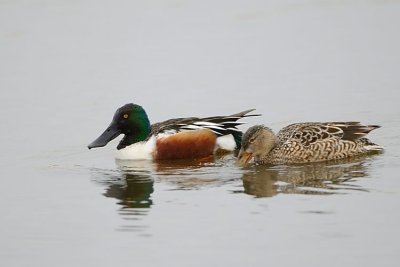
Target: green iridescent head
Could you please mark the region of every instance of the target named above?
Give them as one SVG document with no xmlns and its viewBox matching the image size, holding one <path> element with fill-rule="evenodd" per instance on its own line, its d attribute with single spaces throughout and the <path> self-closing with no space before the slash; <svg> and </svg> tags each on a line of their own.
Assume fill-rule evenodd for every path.
<svg viewBox="0 0 400 267">
<path fill-rule="evenodd" d="M 150 133 L 151 127 L 148 117 L 144 109 L 139 105 L 130 103 L 121 107 L 116 111 L 112 121 L 107 129 L 94 141 L 88 146 L 89 149 L 97 147 L 102 147 L 108 144 L 112 140 L 121 134 L 124 134 L 124 138 L 120 142 L 117 147 L 117 149 L 121 149 L 125 147 L 134 143 L 142 141 L 146 139 Z"/>
</svg>

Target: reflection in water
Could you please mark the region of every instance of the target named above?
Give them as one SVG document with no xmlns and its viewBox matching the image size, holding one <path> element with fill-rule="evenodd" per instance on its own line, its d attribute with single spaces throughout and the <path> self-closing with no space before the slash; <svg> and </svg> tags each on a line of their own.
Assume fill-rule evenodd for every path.
<svg viewBox="0 0 400 267">
<path fill-rule="evenodd" d="M 150 208 L 153 203 L 151 197 L 153 190 L 154 181 L 161 181 L 172 185 L 178 190 L 196 189 L 203 186 L 219 184 L 232 179 L 232 172 L 226 172 L 224 165 L 228 164 L 232 165 L 233 157 L 227 158 L 221 157 L 219 158 L 209 158 L 198 160 L 181 160 L 153 162 L 149 161 L 138 161 L 116 160 L 118 170 L 103 170 L 93 169 L 92 174 L 93 178 L 96 182 L 107 186 L 104 196 L 115 198 L 119 200 L 118 204 L 125 208 Z"/>
<path fill-rule="evenodd" d="M 127 165 L 123 162 L 118 162 L 118 170 L 93 170 L 92 174 L 96 182 L 107 186 L 106 192 L 103 194 L 107 197 L 111 197 L 120 200 L 118 204 L 125 208 L 149 208 L 152 204 L 151 195 L 153 192 L 153 186 L 154 182 L 151 176 L 151 165 L 147 162 L 136 161 L 138 162 L 133 162 Z"/>
<path fill-rule="evenodd" d="M 200 188 L 213 187 L 228 184 L 236 184 L 241 177 L 245 193 L 259 197 L 271 197 L 280 193 L 293 194 L 303 194 L 326 195 L 338 193 L 344 193 L 348 190 L 368 191 L 353 182 L 355 178 L 368 176 L 369 157 L 361 158 L 357 160 L 344 162 L 317 163 L 305 165 L 279 166 L 270 167 L 264 166 L 251 166 L 244 169 L 234 166 L 235 158 L 231 156 L 219 158 L 202 160 L 168 161 L 155 162 L 147 161 L 117 161 L 118 170 L 93 170 L 92 174 L 96 182 L 106 186 L 104 196 L 117 199 L 119 207 L 118 212 L 125 223 L 117 229 L 121 231 L 135 231 L 145 236 L 149 225 L 146 218 L 153 204 L 152 195 L 154 191 L 154 181 L 170 185 L 172 190 L 195 190 Z"/>
<path fill-rule="evenodd" d="M 124 179 L 124 183 L 118 184 L 120 183 L 110 184 L 106 191 L 104 195 L 108 197 L 112 197 L 120 200 L 119 204 L 126 208 L 148 208 L 152 205 L 152 201 L 150 197 L 153 192 L 153 182 L 149 176 L 135 174 L 131 174 L 128 172 L 122 174 Z"/>
<path fill-rule="evenodd" d="M 118 200 L 117 204 L 121 207 L 118 211 L 125 223 L 117 229 L 120 231 L 138 232 L 145 237 L 149 225 L 145 223 L 145 219 L 149 212 L 153 204 L 152 195 L 154 191 L 154 181 L 161 182 L 172 185 L 173 190 L 189 190 L 219 185 L 240 178 L 240 169 L 234 179 L 232 176 L 232 166 L 234 161 L 233 157 L 219 157 L 217 158 L 209 158 L 198 160 L 182 160 L 151 162 L 152 161 L 128 161 L 116 160 L 118 170 L 106 170 L 92 169 L 93 180 L 97 183 L 106 186 L 104 196 L 114 198 Z M 225 167 L 231 168 L 228 173 Z"/>
<path fill-rule="evenodd" d="M 119 227 L 118 231 L 128 231 L 141 232 L 145 231 L 148 226 L 140 223 L 140 220 L 149 213 L 149 209 L 153 204 L 151 196 L 154 190 L 153 188 L 154 182 L 151 175 L 149 163 L 139 161 L 138 162 L 127 165 L 123 162 L 116 163 L 120 168 L 117 170 L 93 170 L 92 174 L 96 182 L 106 186 L 104 196 L 114 198 L 118 200 L 117 204 L 121 205 L 119 212 L 123 220 L 129 222 Z"/>
<path fill-rule="evenodd" d="M 236 180 L 240 177 L 241 171 L 235 167 L 233 167 L 235 159 L 231 154 L 198 160 L 186 160 L 160 161 L 155 164 L 155 171 L 154 176 L 159 181 L 165 182 L 174 186 L 175 190 L 190 190 L 202 188 L 209 186 L 219 186 Z"/>
<path fill-rule="evenodd" d="M 216 178 L 211 176 L 212 171 L 210 170 L 215 164 L 213 159 L 208 158 L 203 160 L 185 160 L 163 161 L 156 162 L 155 165 L 156 166 L 155 175 L 158 179 L 158 180 L 173 184 L 176 190 L 185 190 L 194 189 L 211 184 L 216 183 Z"/>
<path fill-rule="evenodd" d="M 367 169 L 367 156 L 353 161 L 346 161 L 322 163 L 317 163 L 305 165 L 281 166 L 274 167 L 262 166 L 255 166 L 246 170 L 242 177 L 243 184 L 245 193 L 259 197 L 271 197 L 280 193 L 284 193 L 324 195 L 328 194 L 343 193 L 343 190 L 352 190 L 367 191 L 358 185 L 352 184 L 355 178 L 368 176 Z"/>
</svg>

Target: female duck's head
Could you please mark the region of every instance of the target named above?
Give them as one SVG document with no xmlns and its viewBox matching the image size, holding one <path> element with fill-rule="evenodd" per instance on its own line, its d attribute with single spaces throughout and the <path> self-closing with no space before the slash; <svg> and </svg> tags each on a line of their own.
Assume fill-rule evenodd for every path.
<svg viewBox="0 0 400 267">
<path fill-rule="evenodd" d="M 145 140 L 148 136 L 150 132 L 150 123 L 147 115 L 145 111 L 141 106 L 134 104 L 130 103 L 125 105 L 121 107 L 116 111 L 112 121 L 105 131 L 95 140 L 90 144 L 88 146 L 89 149 L 98 147 L 102 147 L 108 144 L 112 140 L 121 134 L 125 135 L 117 147 L 119 150 L 131 144 Z"/>
<path fill-rule="evenodd" d="M 238 156 L 238 160 L 237 162 L 239 166 L 243 166 L 249 162 L 253 158 L 259 160 L 270 152 L 275 146 L 277 142 L 277 138 L 271 129 L 263 125 L 256 125 L 249 128 L 244 134 L 242 140 L 242 146 L 239 152 Z"/>
</svg>

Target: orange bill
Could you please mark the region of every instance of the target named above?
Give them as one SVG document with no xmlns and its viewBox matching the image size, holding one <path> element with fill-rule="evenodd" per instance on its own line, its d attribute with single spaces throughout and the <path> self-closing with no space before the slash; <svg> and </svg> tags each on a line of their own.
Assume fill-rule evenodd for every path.
<svg viewBox="0 0 400 267">
<path fill-rule="evenodd" d="M 248 152 L 241 152 L 240 154 L 239 152 L 239 157 L 237 163 L 239 166 L 243 166 L 247 164 L 253 157 L 253 154 Z"/>
</svg>

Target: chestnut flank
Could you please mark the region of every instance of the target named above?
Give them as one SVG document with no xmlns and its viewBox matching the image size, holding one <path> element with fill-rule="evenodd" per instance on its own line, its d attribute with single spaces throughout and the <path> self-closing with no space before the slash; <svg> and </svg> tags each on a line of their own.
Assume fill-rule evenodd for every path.
<svg viewBox="0 0 400 267">
<path fill-rule="evenodd" d="M 209 130 L 197 130 L 193 131 L 186 131 L 175 134 L 165 137 L 159 138 L 156 143 L 156 149 L 154 155 L 154 159 L 160 160 L 169 159 L 177 159 L 194 158 L 205 157 L 213 154 L 217 139 L 216 135 Z"/>
</svg>

